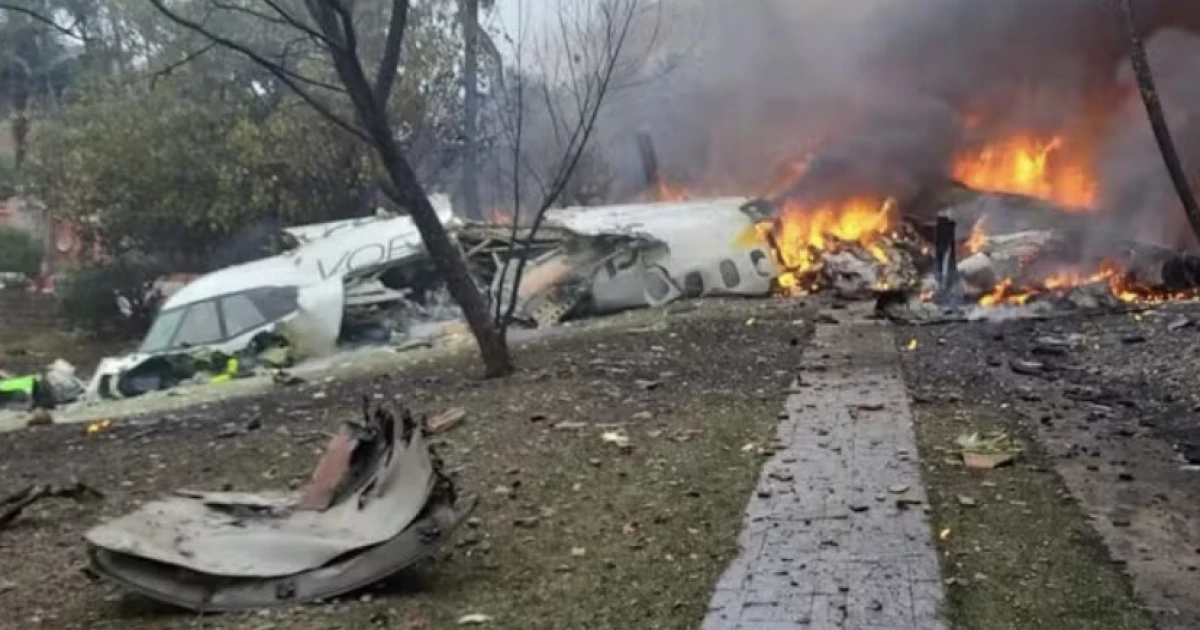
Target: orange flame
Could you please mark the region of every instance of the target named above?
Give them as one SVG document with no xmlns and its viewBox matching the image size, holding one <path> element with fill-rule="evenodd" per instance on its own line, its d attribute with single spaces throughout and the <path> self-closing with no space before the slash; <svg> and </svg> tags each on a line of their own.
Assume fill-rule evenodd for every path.
<svg viewBox="0 0 1200 630">
<path fill-rule="evenodd" d="M 821 267 L 821 253 L 836 250 L 840 244 L 856 243 L 870 253 L 877 262 L 887 263 L 889 259 L 886 251 L 876 240 L 890 232 L 895 221 L 892 200 L 881 202 L 863 197 L 809 208 L 795 201 L 788 201 L 774 221 L 757 225 L 755 229 L 758 240 L 770 242 L 778 263 L 785 270 L 777 280 L 779 287 L 788 292 L 806 292 L 813 289 L 810 276 Z"/>
<path fill-rule="evenodd" d="M 655 184 L 652 194 L 652 200 L 658 202 L 668 202 L 685 201 L 691 198 L 691 194 L 683 187 L 671 184 L 661 180 Z"/>
<path fill-rule="evenodd" d="M 1061 294 L 1073 288 L 1092 285 L 1105 285 L 1110 294 L 1121 302 L 1131 304 L 1155 304 L 1178 300 L 1193 299 L 1199 295 L 1196 291 L 1171 292 L 1136 283 L 1117 261 L 1107 260 L 1100 261 L 1095 272 L 1086 273 L 1075 270 L 1062 270 L 1051 275 L 1034 285 L 1018 287 L 1012 278 L 1003 279 L 986 295 L 979 299 L 980 306 L 989 307 L 1001 304 L 1024 305 L 1038 294 Z"/>
<path fill-rule="evenodd" d="M 986 216 L 981 216 L 973 226 L 970 234 L 964 245 L 966 251 L 970 254 L 980 253 L 987 242 L 988 236 L 985 228 L 986 222 Z"/>
<path fill-rule="evenodd" d="M 1087 210 L 1094 207 L 1097 199 L 1097 179 L 1088 160 L 1080 158 L 1067 150 L 1066 141 L 1061 137 L 1042 139 L 1026 135 L 1016 135 L 987 145 L 977 151 L 959 155 L 952 167 L 953 176 L 967 186 L 980 190 L 1029 195 L 1048 200 L 1072 209 Z"/>
</svg>

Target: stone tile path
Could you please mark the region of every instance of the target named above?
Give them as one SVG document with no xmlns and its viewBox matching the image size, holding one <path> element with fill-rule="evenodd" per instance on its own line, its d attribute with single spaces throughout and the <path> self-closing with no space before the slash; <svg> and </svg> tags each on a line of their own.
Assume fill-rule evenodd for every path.
<svg viewBox="0 0 1200 630">
<path fill-rule="evenodd" d="M 852 320 L 851 314 L 833 312 L 848 323 L 818 326 L 813 346 L 803 355 L 801 376 L 787 401 L 787 418 L 781 422 L 777 437 L 785 448 L 768 461 L 747 509 L 740 554 L 719 580 L 703 630 L 771 630 L 787 628 L 870 630 L 945 630 L 939 611 L 943 595 L 932 531 L 926 513 L 909 406 L 891 330 L 884 325 Z"/>
</svg>

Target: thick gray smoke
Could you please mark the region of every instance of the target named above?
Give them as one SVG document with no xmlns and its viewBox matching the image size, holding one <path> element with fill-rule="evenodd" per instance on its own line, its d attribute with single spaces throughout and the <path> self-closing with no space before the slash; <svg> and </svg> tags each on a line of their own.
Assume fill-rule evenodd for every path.
<svg viewBox="0 0 1200 630">
<path fill-rule="evenodd" d="M 663 26 L 650 68 L 678 61 L 672 70 L 649 85 L 617 93 L 606 114 L 601 140 L 617 175 L 620 192 L 631 193 L 642 184 L 633 135 L 641 129 L 653 135 L 666 178 L 707 193 L 761 194 L 787 165 L 806 152 L 817 157 L 795 194 L 818 196 L 863 189 L 904 196 L 947 174 L 952 155 L 972 143 L 1015 130 L 1077 133 L 1101 158 L 1102 198 L 1121 218 L 1139 217 L 1143 238 L 1162 238 L 1178 214 L 1135 91 L 1122 90 L 1121 72 L 1127 65 L 1127 40 L 1115 6 L 1108 0 L 718 0 L 664 0 Z M 1200 111 L 1200 39 L 1181 29 L 1152 39 L 1163 98 L 1172 109 L 1180 146 L 1200 146 L 1194 114 Z M 1141 0 L 1139 11 L 1147 31 L 1173 25 L 1200 33 L 1200 11 L 1169 0 Z M 967 135 L 962 121 L 967 114 L 983 118 L 985 125 Z"/>
</svg>

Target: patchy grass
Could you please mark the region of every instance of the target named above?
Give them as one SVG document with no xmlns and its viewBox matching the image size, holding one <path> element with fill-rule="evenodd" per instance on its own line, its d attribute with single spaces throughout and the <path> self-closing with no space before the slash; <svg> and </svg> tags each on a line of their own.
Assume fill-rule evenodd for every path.
<svg viewBox="0 0 1200 630">
<path fill-rule="evenodd" d="M 0 590 L 0 627 L 73 629 L 260 628 L 311 630 L 337 628 L 452 628 L 461 616 L 478 612 L 493 618 L 485 627 L 527 630 L 693 628 L 702 620 L 715 581 L 735 552 L 742 514 L 762 461 L 742 446 L 770 441 L 791 373 L 812 327 L 796 322 L 811 313 L 786 302 L 704 303 L 695 311 L 595 330 L 535 342 L 517 351 L 522 373 L 502 381 L 473 381 L 471 357 L 449 357 L 379 378 L 278 389 L 268 396 L 172 412 L 145 438 L 145 425 L 118 424 L 104 435 L 86 437 L 81 426 L 57 426 L 16 431 L 0 440 L 0 489 L 73 475 L 109 494 L 100 509 L 56 501 L 42 504 L 0 535 L 0 563 L 12 588 Z M 475 517 L 443 552 L 413 574 L 342 601 L 262 613 L 203 617 L 165 612 L 87 581 L 77 570 L 85 564 L 81 534 L 101 517 L 124 513 L 136 503 L 180 487 L 258 489 L 303 482 L 315 461 L 317 446 L 304 438 L 357 414 L 362 396 L 401 402 L 424 414 L 460 406 L 469 411 L 466 422 L 434 443 L 464 492 L 483 498 Z M 222 424 L 252 416 L 261 416 L 264 428 L 238 438 L 214 439 Z M 600 439 L 605 431 L 624 431 L 633 447 L 627 451 Z M 517 521 L 537 516 L 533 527 Z"/>
<path fill-rule="evenodd" d="M 74 332 L 58 330 L 24 331 L 0 325 L 0 369 L 13 374 L 33 373 L 40 370 L 58 358 L 62 358 L 75 365 L 80 375 L 90 374 L 103 357 L 129 352 L 137 346 L 137 340 L 118 340 L 100 339 Z"/>
<path fill-rule="evenodd" d="M 961 402 L 939 402 L 915 407 L 917 433 L 936 529 L 946 535 L 940 543 L 943 576 L 948 580 L 946 613 L 956 630 L 1027 630 L 1031 628 L 1053 628 L 1057 630 L 1153 630 L 1154 626 L 1131 593 L 1127 580 L 1109 559 L 1104 547 L 1061 481 L 1031 442 L 1024 440 L 1025 452 L 1015 465 L 988 471 L 967 469 L 959 463 L 955 442 L 961 434 L 983 430 L 1014 430 L 1000 410 Z"/>
</svg>

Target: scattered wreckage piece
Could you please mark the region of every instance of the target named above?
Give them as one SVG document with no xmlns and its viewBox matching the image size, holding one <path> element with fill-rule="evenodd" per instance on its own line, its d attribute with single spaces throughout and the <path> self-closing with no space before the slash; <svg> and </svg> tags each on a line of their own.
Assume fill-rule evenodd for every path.
<svg viewBox="0 0 1200 630">
<path fill-rule="evenodd" d="M 378 337 L 373 331 L 361 335 L 362 321 L 388 322 L 423 307 L 424 294 L 433 289 L 427 273 L 429 262 L 416 227 L 408 216 L 385 215 L 284 229 L 290 248 L 281 254 L 215 271 L 194 280 L 167 299 L 136 354 L 102 360 L 86 391 L 91 398 L 121 398 L 176 386 L 201 371 L 220 380 L 237 377 L 241 372 L 220 366 L 186 370 L 198 351 L 234 357 L 243 362 L 286 363 L 334 354 L 344 337 Z M 284 352 L 252 347 L 262 333 L 286 339 L 289 357 L 270 357 Z M 431 198 L 444 225 L 453 230 L 458 228 L 447 197 Z M 391 335 L 390 329 L 382 335 L 387 342 Z"/>
<path fill-rule="evenodd" d="M 41 484 L 28 486 L 0 500 L 0 528 L 7 526 L 17 518 L 25 508 L 42 499 L 49 498 L 66 498 L 82 502 L 100 500 L 105 497 L 102 493 L 76 480 L 64 485 Z"/>
<path fill-rule="evenodd" d="M 434 552 L 473 508 L 473 501 L 459 498 L 451 481 L 441 472 L 441 463 L 430 453 L 417 422 L 406 410 L 398 420 L 385 408 L 365 409 L 365 423 L 350 423 L 331 440 L 307 487 L 297 494 L 180 491 L 177 496 L 146 504 L 137 511 L 98 526 L 85 534 L 95 573 L 130 591 L 197 612 L 235 611 L 301 603 L 335 597 L 383 580 Z"/>
<path fill-rule="evenodd" d="M 708 296 L 767 296 L 779 271 L 767 244 L 743 238 L 764 216 L 762 206 L 745 197 L 697 201 L 650 203 L 599 207 L 551 209 L 528 251 L 528 261 L 517 288 L 515 319 L 539 326 L 555 324 L 572 315 L 609 313 L 634 308 L 663 305 L 684 298 Z M 490 283 L 492 299 L 506 305 L 514 291 L 516 264 L 508 264 L 510 251 L 520 256 L 529 230 L 507 226 L 469 225 L 459 232 L 461 242 L 481 276 Z"/>
<path fill-rule="evenodd" d="M 79 399 L 85 393 L 85 385 L 76 375 L 75 367 L 63 359 L 57 359 L 38 373 L 12 378 L 0 379 L 0 410 L 24 411 L 29 410 L 51 410 Z"/>
</svg>

